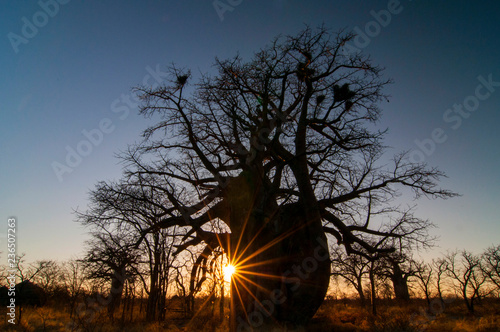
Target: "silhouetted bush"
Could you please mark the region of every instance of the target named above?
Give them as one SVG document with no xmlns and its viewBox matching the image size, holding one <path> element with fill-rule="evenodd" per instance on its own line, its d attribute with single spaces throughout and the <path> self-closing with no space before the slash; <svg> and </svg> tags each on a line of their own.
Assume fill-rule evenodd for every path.
<svg viewBox="0 0 500 332">
<path fill-rule="evenodd" d="M 47 297 L 46 293 L 42 288 L 35 284 L 27 280 L 17 284 L 15 288 L 15 294 L 16 306 L 42 306 L 46 303 Z M 0 304 L 4 306 L 8 305 L 10 301 L 9 290 L 5 285 L 0 288 Z"/>
</svg>

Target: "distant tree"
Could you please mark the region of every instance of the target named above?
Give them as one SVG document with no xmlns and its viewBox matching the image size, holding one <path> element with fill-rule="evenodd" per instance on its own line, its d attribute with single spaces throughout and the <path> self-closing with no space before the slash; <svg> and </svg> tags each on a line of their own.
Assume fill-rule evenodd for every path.
<svg viewBox="0 0 500 332">
<path fill-rule="evenodd" d="M 331 275 L 333 276 L 340 277 L 353 287 L 357 291 L 362 307 L 366 304 L 364 284 L 369 272 L 370 261 L 366 258 L 362 256 L 353 254 L 348 256 L 343 248 L 336 246 L 332 251 L 331 257 L 332 265 L 332 270 Z"/>
<path fill-rule="evenodd" d="M 16 294 L 16 302 L 19 308 L 17 319 L 18 319 L 17 324 L 21 324 L 23 315 L 23 305 L 33 305 L 38 306 L 44 304 L 46 300 L 46 294 L 44 290 L 33 282 L 34 278 L 49 265 L 49 261 L 38 261 L 34 263 L 27 263 L 25 258 L 26 254 L 23 253 L 15 258 L 15 267 L 14 267 L 16 279 L 13 280 L 20 280 L 20 282 L 16 284 L 17 293 Z M 12 280 L 8 280 L 7 284 L 12 283 Z M 10 272 L 6 277 L 10 276 Z M 8 269 L 12 271 L 12 268 Z"/>
<path fill-rule="evenodd" d="M 435 269 L 436 273 L 436 288 L 439 299 L 441 303 L 441 305 L 444 305 L 443 290 L 443 278 L 444 280 L 446 276 L 447 266 L 447 260 L 444 258 L 440 258 L 432 261 L 432 265 Z"/>
<path fill-rule="evenodd" d="M 431 298 L 432 294 L 431 291 L 435 273 L 434 268 L 432 264 L 425 263 L 424 261 L 415 261 L 415 272 L 414 274 L 418 281 L 418 286 L 423 294 L 425 298 L 429 308 L 431 307 Z"/>
<path fill-rule="evenodd" d="M 164 229 L 160 229 L 152 233 L 145 240 L 146 255 L 149 274 L 149 287 L 145 288 L 148 294 L 147 318 L 164 320 L 167 292 L 169 284 L 172 280 L 172 266 L 174 258 L 173 255 L 175 248 L 173 244 L 175 241 L 175 227 L 170 232 Z"/>
<path fill-rule="evenodd" d="M 369 270 L 368 274 L 370 283 L 370 301 L 372 313 L 373 315 L 377 315 L 377 287 L 381 280 L 377 280 L 381 275 L 383 278 L 384 274 L 381 272 L 384 270 L 384 266 L 381 264 L 380 260 L 372 259 L 370 261 Z"/>
<path fill-rule="evenodd" d="M 69 296 L 69 307 L 70 317 L 73 317 L 79 300 L 85 293 L 85 284 L 87 280 L 85 277 L 86 276 L 85 269 L 84 265 L 79 261 L 75 259 L 71 259 L 67 261 L 62 265 L 63 276 L 62 279 L 65 286 L 66 291 Z"/>
<path fill-rule="evenodd" d="M 194 310 L 194 297 L 192 297 L 193 293 L 189 289 L 189 285 L 190 285 L 188 277 L 189 275 L 188 269 L 184 260 L 183 264 L 177 264 L 173 267 L 174 271 L 174 278 L 175 294 L 174 299 L 180 301 L 181 305 L 181 310 L 184 317 L 192 317 Z"/>
<path fill-rule="evenodd" d="M 177 232 L 175 226 L 167 230 L 156 226 L 158 220 L 166 214 L 171 207 L 167 196 L 158 188 L 162 183 L 150 176 L 149 180 L 141 179 L 137 182 L 124 180 L 113 182 L 99 182 L 93 190 L 89 192 L 90 203 L 86 212 L 77 211 L 77 221 L 92 229 L 108 230 L 108 238 L 114 238 L 114 242 L 127 238 L 127 243 L 121 242 L 120 247 L 120 252 L 135 252 L 132 247 L 138 247 L 141 253 L 141 267 L 136 267 L 142 271 L 137 274 L 148 296 L 146 310 L 146 316 L 148 320 L 155 320 L 163 318 L 170 271 L 175 250 L 175 238 L 184 231 Z M 94 260 L 99 260 L 97 252 Z"/>
<path fill-rule="evenodd" d="M 175 270 L 175 285 L 177 294 L 183 302 L 183 307 L 185 316 L 192 316 L 195 311 L 195 296 L 199 294 L 202 290 L 203 285 L 209 277 L 209 265 L 208 263 L 211 258 L 211 251 L 204 247 L 195 246 L 197 247 L 192 247 L 187 250 L 183 250 L 181 255 L 177 258 L 173 267 Z"/>
<path fill-rule="evenodd" d="M 500 292 L 500 245 L 496 246 L 493 246 L 486 249 L 482 256 L 483 260 L 482 269 L 484 274 L 488 277 L 489 281 L 495 285 L 498 292 Z"/>
<path fill-rule="evenodd" d="M 452 252 L 447 254 L 445 258 L 446 264 L 446 270 L 448 274 L 454 281 L 458 292 L 464 301 L 469 312 L 474 314 L 474 303 L 484 295 L 485 295 L 483 287 L 487 279 L 486 275 L 481 271 L 481 258 L 465 250 L 459 252 Z"/>
<path fill-rule="evenodd" d="M 417 273 L 417 269 L 413 260 L 408 253 L 399 253 L 401 252 L 388 255 L 383 259 L 383 266 L 381 273 L 382 274 L 391 280 L 396 300 L 406 302 L 410 300 L 410 295 L 408 283 L 410 277 L 414 277 Z"/>
<path fill-rule="evenodd" d="M 22 254 L 16 257 L 15 266 L 14 270 L 16 271 L 16 275 L 18 279 L 22 282 L 27 281 L 31 281 L 40 273 L 49 266 L 52 265 L 50 261 L 43 260 L 32 263 L 27 263 L 25 258 L 26 254 L 22 252 Z"/>
<path fill-rule="evenodd" d="M 414 277 L 416 272 L 415 262 L 412 258 L 412 250 L 427 249 L 432 247 L 435 242 L 435 238 L 429 235 L 429 229 L 434 226 L 431 222 L 417 218 L 413 213 L 414 207 L 410 207 L 405 210 L 389 207 L 376 208 L 370 195 L 367 201 L 367 210 L 364 217 L 366 226 L 370 223 L 380 223 L 380 220 L 391 220 L 383 226 L 393 236 L 381 237 L 372 237 L 366 236 L 364 240 L 380 250 L 366 257 L 362 256 L 343 260 L 340 264 L 355 263 L 365 271 L 370 279 L 372 312 L 376 313 L 377 284 L 386 287 L 388 279 L 392 286 L 393 294 L 397 300 L 406 302 L 410 299 L 409 284 L 409 278 Z M 348 275 L 353 275 L 347 271 L 342 271 Z M 390 293 L 385 289 L 386 296 Z"/>
<path fill-rule="evenodd" d="M 79 261 L 83 264 L 87 278 L 92 279 L 103 279 L 110 282 L 107 308 L 109 317 L 113 320 L 115 311 L 120 305 L 126 281 L 136 275 L 137 265 L 139 262 L 139 253 L 135 245 L 135 239 L 131 237 L 129 232 L 116 229 L 110 230 L 104 227 L 92 232 L 92 238 L 87 243 L 87 251 L 84 257 Z"/>
<path fill-rule="evenodd" d="M 48 294 L 53 291 L 59 279 L 60 271 L 56 262 L 52 261 L 44 260 L 37 261 L 33 263 L 27 263 L 25 258 L 26 254 L 24 253 L 16 257 L 14 269 L 3 267 L 3 277 L 8 285 L 12 283 L 16 284 L 16 305 L 30 305 L 39 306 L 45 304 Z M 3 305 L 7 305 L 9 300 L 7 287 L 2 287 L 0 294 L 0 301 Z M 16 279 L 7 278 L 11 276 L 9 271 L 15 270 Z M 21 282 L 16 283 L 17 279 Z"/>
<path fill-rule="evenodd" d="M 60 287 L 62 279 L 62 272 L 60 264 L 58 262 L 51 260 L 44 260 L 36 262 L 36 265 L 43 266 L 35 276 L 33 281 L 43 289 L 49 294 L 52 294 Z"/>
</svg>

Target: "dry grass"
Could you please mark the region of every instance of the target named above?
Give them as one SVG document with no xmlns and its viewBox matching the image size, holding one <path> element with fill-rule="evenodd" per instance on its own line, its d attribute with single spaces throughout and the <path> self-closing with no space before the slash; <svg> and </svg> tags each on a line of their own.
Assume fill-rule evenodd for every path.
<svg viewBox="0 0 500 332">
<path fill-rule="evenodd" d="M 378 315 L 373 316 L 368 308 L 362 308 L 353 301 L 326 301 L 316 315 L 312 331 L 364 331 L 368 332 L 417 331 L 450 331 L 475 332 L 500 331 L 500 299 L 486 299 L 477 307 L 474 315 L 469 314 L 460 300 L 455 300 L 443 306 L 445 307 L 435 306 L 434 310 L 429 310 L 424 300 L 414 300 L 408 304 L 398 304 L 393 301 L 386 301 L 379 304 L 378 309 Z"/>
<path fill-rule="evenodd" d="M 468 314 L 462 302 L 458 300 L 429 312 L 426 303 L 420 300 L 415 300 L 406 305 L 397 305 L 392 301 L 381 302 L 378 307 L 378 315 L 373 316 L 368 308 L 362 308 L 354 301 L 325 301 L 313 320 L 306 330 L 318 332 L 327 331 L 348 332 L 441 331 L 485 332 L 492 331 L 500 331 L 500 299 L 489 299 L 484 301 L 477 307 L 475 315 Z M 71 331 L 73 326 L 75 331 L 98 332 L 111 332 L 120 331 L 129 332 L 190 331 L 219 332 L 228 331 L 228 313 L 226 309 L 226 318 L 221 325 L 217 312 L 212 316 L 212 310 L 201 311 L 190 319 L 185 319 L 174 313 L 167 315 L 167 319 L 162 322 L 146 322 L 138 312 L 134 314 L 133 322 L 128 322 L 124 325 L 120 324 L 119 314 L 113 323 L 108 318 L 105 311 L 96 312 L 91 319 L 82 317 L 71 319 L 65 307 L 58 307 L 49 305 L 41 308 L 23 308 L 21 325 L 14 325 L 7 323 L 7 319 L 0 321 L 0 331 Z M 1 308 L 0 313 L 6 317 L 6 308 Z"/>
</svg>

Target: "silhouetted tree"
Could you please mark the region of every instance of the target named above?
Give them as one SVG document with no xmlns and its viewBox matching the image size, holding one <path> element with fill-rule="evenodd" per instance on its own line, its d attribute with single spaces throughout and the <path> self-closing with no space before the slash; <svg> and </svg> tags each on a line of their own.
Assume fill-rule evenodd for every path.
<svg viewBox="0 0 500 332">
<path fill-rule="evenodd" d="M 81 259 L 81 263 L 85 266 L 86 277 L 90 279 L 104 279 L 109 281 L 110 285 L 107 303 L 108 316 L 113 320 L 115 311 L 120 305 L 126 281 L 135 275 L 139 261 L 139 253 L 135 245 L 135 239 L 130 236 L 130 232 L 102 227 L 92 233 L 93 236 L 91 240 L 87 241 L 87 251 L 85 256 Z"/>
<path fill-rule="evenodd" d="M 432 282 L 434 278 L 435 273 L 434 268 L 432 264 L 425 263 L 424 261 L 415 261 L 415 276 L 418 280 L 418 285 L 423 294 L 425 298 L 429 308 L 431 307 L 431 294 Z"/>
<path fill-rule="evenodd" d="M 333 259 L 333 265 L 344 265 L 348 269 L 340 272 L 345 276 L 355 276 L 358 292 L 363 290 L 359 284 L 362 278 L 362 274 L 366 273 L 370 280 L 370 294 L 373 314 L 376 314 L 376 306 L 377 284 L 385 285 L 388 279 L 392 285 L 392 290 L 397 300 L 407 302 L 410 297 L 408 282 L 409 278 L 414 276 L 416 272 L 415 261 L 411 258 L 412 250 L 427 249 L 434 245 L 435 238 L 429 235 L 429 229 L 434 225 L 427 220 L 423 220 L 414 216 L 413 212 L 414 208 L 410 207 L 405 210 L 389 207 L 375 208 L 371 195 L 367 197 L 367 210 L 364 214 L 365 224 L 385 222 L 383 227 L 393 236 L 382 237 L 365 235 L 365 241 L 372 244 L 378 251 L 371 253 L 366 257 L 355 253 L 341 259 Z M 361 219 L 362 213 L 356 212 L 357 219 Z M 350 211 L 349 215 L 353 215 L 355 211 Z"/>
<path fill-rule="evenodd" d="M 496 246 L 493 246 L 486 249 L 482 256 L 483 260 L 482 268 L 483 272 L 488 278 L 496 287 L 498 292 L 500 289 L 500 245 Z"/>
<path fill-rule="evenodd" d="M 21 281 L 16 286 L 16 302 L 18 306 L 17 324 L 21 324 L 22 321 L 23 305 L 32 305 L 39 306 L 45 304 L 46 298 L 46 294 L 43 289 L 32 282 L 36 276 L 48 266 L 48 261 L 39 261 L 30 264 L 26 263 L 25 258 L 26 254 L 23 253 L 15 258 L 15 267 L 14 267 L 16 278 Z"/>
<path fill-rule="evenodd" d="M 377 276 L 380 276 L 383 268 L 379 260 L 374 259 L 370 260 L 370 261 L 368 273 L 370 284 L 370 301 L 372 313 L 374 315 L 378 314 L 377 313 Z"/>
<path fill-rule="evenodd" d="M 22 252 L 22 254 L 16 257 L 14 270 L 16 271 L 16 276 L 21 282 L 26 281 L 31 281 L 40 273 L 51 264 L 50 261 L 45 260 L 41 260 L 34 263 L 27 263 L 25 259 L 26 254 Z"/>
<path fill-rule="evenodd" d="M 446 270 L 448 274 L 453 280 L 459 294 L 464 301 L 469 312 L 474 314 L 474 303 L 484 295 L 482 288 L 487 279 L 481 269 L 481 258 L 465 250 L 464 250 L 459 253 L 455 252 L 448 253 L 445 258 L 446 264 Z"/>
<path fill-rule="evenodd" d="M 409 283 L 409 278 L 414 277 L 417 271 L 417 267 L 412 257 L 414 251 L 432 248 L 435 242 L 435 237 L 430 236 L 429 231 L 434 225 L 429 221 L 415 217 L 413 211 L 415 207 L 409 207 L 405 210 L 387 208 L 376 214 L 380 217 L 391 219 L 386 224 L 391 233 L 399 234 L 379 239 L 375 247 L 393 248 L 393 252 L 383 252 L 372 255 L 372 259 L 380 261 L 378 265 L 378 275 L 391 281 L 394 294 L 397 301 L 408 302 L 410 298 Z"/>
<path fill-rule="evenodd" d="M 366 197 L 376 204 L 384 204 L 397 192 L 398 185 L 412 188 L 416 196 L 449 197 L 455 194 L 437 187 L 436 182 L 442 175 L 439 170 L 410 162 L 404 152 L 395 156 L 391 167 L 379 162 L 384 150 L 382 139 L 384 131 L 372 130 L 381 113 L 377 103 L 385 99 L 382 89 L 389 81 L 381 78 L 381 69 L 375 66 L 363 55 L 343 52 L 343 46 L 353 38 L 352 34 L 333 34 L 323 28 L 315 30 L 307 28 L 296 36 L 278 38 L 246 62 L 240 56 L 227 60 L 215 60 L 217 74 L 204 76 L 193 86 L 190 71 L 172 68 L 170 84 L 156 88 L 142 87 L 138 89 L 144 102 L 140 113 L 159 121 L 145 131 L 145 142 L 129 149 L 124 158 L 128 166 L 128 181 L 148 185 L 153 177 L 156 187 L 168 200 L 151 231 L 176 225 L 189 229 L 184 248 L 204 242 L 211 251 L 221 246 L 237 269 L 232 281 L 232 330 L 246 326 L 259 330 L 268 330 L 274 326 L 303 326 L 314 314 L 322 302 L 328 287 L 330 272 L 326 232 L 332 235 L 348 252 L 370 257 L 378 253 L 392 252 L 394 248 L 377 246 L 373 238 L 400 237 L 403 230 L 366 223 L 338 212 L 366 210 Z M 203 227 L 215 219 L 223 220 L 229 229 L 220 233 L 212 232 Z"/>
<path fill-rule="evenodd" d="M 410 296 L 408 284 L 409 278 L 415 276 L 417 269 L 412 259 L 410 258 L 408 253 L 394 253 L 384 257 L 384 266 L 381 273 L 391 280 L 396 300 L 406 302 L 410 300 Z"/>
<path fill-rule="evenodd" d="M 444 305 L 443 288 L 443 279 L 445 278 L 446 274 L 445 275 L 447 268 L 447 262 L 445 258 L 438 258 L 440 259 L 433 260 L 432 264 L 435 268 L 436 272 L 436 288 L 439 299 L 441 303 L 441 305 Z"/>
<path fill-rule="evenodd" d="M 84 264 L 74 258 L 65 262 L 62 266 L 62 272 L 63 276 L 62 278 L 66 291 L 69 296 L 69 306 L 70 318 L 74 317 L 75 312 L 78 302 L 85 293 L 86 273 Z"/>
<path fill-rule="evenodd" d="M 176 232 L 175 226 L 169 230 L 157 228 L 152 229 L 156 224 L 158 219 L 165 215 L 165 210 L 169 210 L 169 201 L 162 191 L 158 191 L 157 187 L 163 184 L 153 177 L 147 180 L 141 179 L 137 182 L 123 180 L 115 182 L 99 182 L 90 193 L 90 203 L 86 212 L 77 212 L 78 221 L 84 225 L 95 229 L 108 230 L 109 237 L 113 237 L 115 242 L 126 237 L 128 242 L 120 244 L 120 252 L 124 253 L 128 251 L 133 252 L 132 247 L 138 247 L 142 256 L 140 269 L 142 273 L 136 273 L 148 296 L 146 311 L 146 316 L 148 320 L 162 319 L 164 312 L 170 269 L 172 261 L 172 255 L 175 250 L 174 243 L 176 236 L 183 232 Z M 115 283 L 118 287 L 124 283 L 115 278 Z M 136 243 L 139 237 L 143 240 L 141 244 Z M 95 259 L 99 260 L 100 253 L 96 253 Z M 145 230 L 151 230 L 148 234 Z M 133 257 L 128 255 L 128 259 Z M 120 271 L 118 275 L 123 275 Z"/>
<path fill-rule="evenodd" d="M 50 260 L 43 260 L 36 262 L 36 264 L 44 267 L 36 275 L 33 280 L 36 284 L 40 286 L 48 294 L 53 294 L 61 285 L 62 277 L 62 273 L 61 266 L 56 261 Z"/>
<path fill-rule="evenodd" d="M 362 256 L 353 254 L 348 256 L 343 248 L 336 246 L 332 251 L 332 270 L 331 274 L 342 278 L 357 291 L 362 306 L 366 305 L 366 300 L 363 286 L 366 278 L 369 272 L 370 261 L 366 258 Z"/>
</svg>

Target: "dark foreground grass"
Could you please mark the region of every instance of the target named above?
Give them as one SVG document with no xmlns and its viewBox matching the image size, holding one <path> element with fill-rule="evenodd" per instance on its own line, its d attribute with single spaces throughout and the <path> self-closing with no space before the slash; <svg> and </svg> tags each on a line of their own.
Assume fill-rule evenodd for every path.
<svg viewBox="0 0 500 332">
<path fill-rule="evenodd" d="M 338 332 L 353 331 L 385 332 L 396 331 L 450 331 L 475 332 L 500 331 L 500 299 L 484 299 L 477 307 L 474 315 L 467 313 L 465 306 L 460 300 L 449 301 L 442 306 L 436 301 L 430 311 L 425 301 L 419 300 L 413 300 L 407 304 L 402 304 L 389 300 L 380 302 L 377 308 L 378 314 L 373 316 L 369 307 L 361 307 L 356 301 L 346 300 L 341 301 L 329 300 L 325 301 L 305 331 L 334 331 Z M 13 325 L 7 322 L 6 308 L 1 308 L 0 311 L 4 318 L 0 322 L 0 331 L 62 331 L 109 332 L 122 331 L 126 332 L 181 331 L 194 331 L 219 332 L 228 331 L 228 319 L 229 311 L 226 307 L 225 318 L 221 323 L 218 311 L 208 308 L 199 311 L 193 318 L 184 318 L 178 313 L 167 313 L 166 320 L 159 322 L 148 322 L 144 320 L 143 313 L 135 312 L 124 320 L 118 314 L 113 322 L 108 317 L 105 310 L 98 312 L 91 317 L 81 316 L 71 318 L 65 306 L 59 303 L 37 308 L 23 308 L 21 324 Z"/>
</svg>

